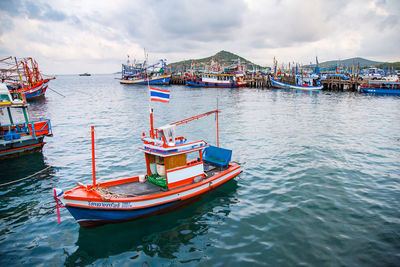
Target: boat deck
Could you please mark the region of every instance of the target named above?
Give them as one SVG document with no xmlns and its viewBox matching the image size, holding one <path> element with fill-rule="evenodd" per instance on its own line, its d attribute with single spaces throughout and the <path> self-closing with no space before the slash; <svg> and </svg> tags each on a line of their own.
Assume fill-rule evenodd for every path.
<svg viewBox="0 0 400 267">
<path fill-rule="evenodd" d="M 152 184 L 147 181 L 143 183 L 137 182 L 132 182 L 118 185 L 105 188 L 102 188 L 102 193 L 106 193 L 110 194 L 114 197 L 133 197 L 159 193 L 166 191 L 166 190 L 159 186 Z"/>
<path fill-rule="evenodd" d="M 142 183 L 138 182 L 131 182 L 103 188 L 99 188 L 98 191 L 101 195 L 106 196 L 117 198 L 135 197 L 140 196 L 153 194 L 165 192 L 169 189 L 165 189 L 160 186 L 155 185 L 147 181 Z M 206 179 L 211 177 L 219 173 L 225 169 L 221 168 L 205 163 L 204 164 L 204 172 L 206 176 Z"/>
</svg>

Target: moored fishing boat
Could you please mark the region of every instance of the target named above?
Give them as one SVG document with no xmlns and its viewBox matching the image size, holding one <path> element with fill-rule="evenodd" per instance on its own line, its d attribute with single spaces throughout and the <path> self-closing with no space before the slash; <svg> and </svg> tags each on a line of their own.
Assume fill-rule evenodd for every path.
<svg viewBox="0 0 400 267">
<path fill-rule="evenodd" d="M 121 84 L 132 84 L 145 85 L 149 84 L 154 85 L 166 85 L 170 84 L 171 74 L 160 74 L 156 73 L 158 74 L 152 74 L 154 75 L 148 77 L 144 74 L 138 74 L 123 78 L 120 81 Z"/>
<path fill-rule="evenodd" d="M 23 95 L 19 92 L 9 92 L 5 84 L 0 84 L 0 159 L 16 156 L 27 153 L 39 151 L 41 150 L 45 143 L 43 140 L 45 136 L 52 136 L 52 130 L 50 120 L 46 119 L 42 119 L 37 121 L 32 121 L 29 116 L 28 109 L 27 110 L 28 105 Z"/>
<path fill-rule="evenodd" d="M 7 84 L 10 91 L 17 91 L 24 94 L 26 100 L 32 100 L 44 96 L 48 87 L 49 81 L 55 79 L 55 77 L 48 78 L 44 78 L 39 70 L 37 62 L 32 58 L 26 58 L 20 59 L 10 57 L 0 60 L 2 76 L 2 81 Z"/>
<path fill-rule="evenodd" d="M 172 74 L 166 72 L 166 65 L 165 60 L 161 60 L 155 64 L 148 66 L 146 65 L 146 61 L 140 64 L 129 64 L 129 58 L 127 64 L 122 64 L 122 76 L 120 82 L 122 84 L 128 84 L 149 85 L 147 84 L 154 85 L 169 85 Z M 160 67 L 157 66 L 160 65 Z"/>
<path fill-rule="evenodd" d="M 244 77 L 243 73 L 231 74 L 207 73 L 202 73 L 200 74 L 186 74 L 185 79 L 185 84 L 189 86 L 198 87 L 211 87 L 232 88 L 245 86 L 248 84 L 244 81 Z"/>
<path fill-rule="evenodd" d="M 32 83 L 31 84 L 31 85 L 16 89 L 19 92 L 23 93 L 25 97 L 27 100 L 31 100 L 42 97 L 44 96 L 48 87 L 48 82 L 49 84 L 50 79 L 43 79 L 36 82 Z M 12 90 L 15 88 L 11 87 L 10 89 Z"/>
<path fill-rule="evenodd" d="M 93 183 L 88 185 L 79 183 L 78 187 L 64 192 L 60 189 L 54 189 L 56 202 L 60 201 L 68 210 L 81 226 L 86 227 L 137 219 L 148 216 L 169 211 L 196 199 L 227 182 L 240 174 L 242 170 L 238 164 L 231 162 L 232 151 L 219 147 L 219 139 L 217 139 L 217 146 L 211 146 L 205 140 L 189 141 L 182 136 L 176 136 L 176 126 L 216 113 L 217 119 L 217 134 L 218 132 L 218 109 L 163 126 L 156 129 L 153 126 L 153 113 L 150 107 L 150 123 L 151 127 L 149 137 L 144 134 L 141 139 L 143 144 L 139 149 L 143 151 L 146 163 L 146 172 L 132 177 L 120 178 L 105 182 L 97 183 L 95 174 L 93 130 L 92 125 L 92 147 Z M 169 94 L 166 90 L 150 90 L 150 96 L 152 101 L 168 102 Z"/>
<path fill-rule="evenodd" d="M 367 82 L 369 83 L 364 83 L 360 85 L 360 90 L 365 93 L 382 94 L 393 94 L 400 95 L 400 81 L 396 81 L 376 80 L 371 80 Z"/>
<path fill-rule="evenodd" d="M 271 77 L 270 79 L 272 87 L 278 89 L 285 89 L 306 90 L 319 90 L 323 89 L 323 86 L 317 78 L 318 77 L 313 77 L 313 75 L 295 75 L 295 77 L 289 76 L 291 77 L 281 77 L 280 79 L 276 77 Z"/>
<path fill-rule="evenodd" d="M 274 58 L 273 60 L 274 70 L 273 74 L 270 78 L 271 85 L 273 88 L 280 89 L 308 90 L 320 90 L 324 88 L 320 81 L 320 73 L 318 59 L 316 56 L 316 62 L 315 69 L 311 70 L 298 69 L 298 64 L 293 62 L 292 69 L 289 62 L 289 68 L 288 72 L 285 71 L 283 65 L 278 71 L 278 61 Z"/>
</svg>

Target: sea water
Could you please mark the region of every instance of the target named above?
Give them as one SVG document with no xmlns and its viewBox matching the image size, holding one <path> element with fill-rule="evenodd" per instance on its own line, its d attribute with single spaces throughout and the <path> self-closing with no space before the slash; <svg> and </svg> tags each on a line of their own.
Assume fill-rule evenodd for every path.
<svg viewBox="0 0 400 267">
<path fill-rule="evenodd" d="M 96 167 L 98 182 L 145 173 L 145 162 L 143 154 L 138 148 L 141 144 L 140 137 L 149 130 L 149 95 L 147 86 L 120 85 L 115 75 L 95 75 L 88 77 L 67 74 L 52 81 L 44 99 L 30 103 L 31 119 L 51 118 L 54 136 L 45 138 L 46 144 L 42 152 L 0 162 L 0 184 L 27 178 L 21 181 L 0 188 L 0 265 L 83 266 L 87 265 L 140 266 L 180 265 L 207 266 L 263 265 L 278 266 L 308 265 L 313 266 L 376 266 L 399 265 L 400 259 L 400 98 L 393 96 L 379 96 L 342 92 L 314 92 L 275 90 L 207 88 L 192 88 L 184 86 L 161 87 L 171 91 L 171 103 L 152 103 L 156 127 L 219 108 L 222 112 L 219 117 L 220 146 L 233 150 L 232 160 L 242 163 L 243 174 L 189 206 L 170 213 L 130 222 L 108 225 L 89 230 L 81 228 L 66 209 L 61 209 L 61 224 L 57 224 L 55 204 L 51 199 L 53 188 L 71 189 L 79 182 L 91 184 L 92 180 L 90 126 L 94 124 L 96 133 Z M 213 115 L 178 127 L 177 133 L 191 140 L 203 139 L 212 144 L 217 144 L 216 119 Z"/>
</svg>

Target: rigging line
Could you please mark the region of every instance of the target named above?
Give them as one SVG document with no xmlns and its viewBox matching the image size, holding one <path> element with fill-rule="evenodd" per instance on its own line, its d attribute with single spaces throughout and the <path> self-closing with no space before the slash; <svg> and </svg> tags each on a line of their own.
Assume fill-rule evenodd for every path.
<svg viewBox="0 0 400 267">
<path fill-rule="evenodd" d="M 0 183 L 0 187 L 3 186 L 19 182 L 25 180 L 34 176 L 52 167 L 53 166 L 49 166 L 33 174 L 23 178 L 9 182 L 1 184 Z"/>
<path fill-rule="evenodd" d="M 38 206 L 42 205 L 52 200 L 54 198 L 49 198 L 51 199 L 48 199 L 33 206 L 21 211 L 11 215 L 1 218 L 0 219 L 1 220 L 5 220 L 7 219 L 15 216 L 26 212 L 33 209 Z"/>
<path fill-rule="evenodd" d="M 53 91 L 58 94 L 64 97 L 65 99 L 66 96 L 49 87 L 47 88 L 50 89 L 52 91 Z"/>
</svg>

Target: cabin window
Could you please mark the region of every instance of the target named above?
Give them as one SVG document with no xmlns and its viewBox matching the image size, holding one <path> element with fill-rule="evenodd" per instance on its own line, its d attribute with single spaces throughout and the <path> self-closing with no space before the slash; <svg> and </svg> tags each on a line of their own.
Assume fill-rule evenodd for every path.
<svg viewBox="0 0 400 267">
<path fill-rule="evenodd" d="M 200 157 L 199 151 L 194 151 L 196 152 L 187 153 L 186 159 L 188 163 L 198 162 L 200 160 L 199 156 Z"/>
<path fill-rule="evenodd" d="M 7 112 L 6 108 L 0 108 L 0 123 L 1 125 L 5 125 L 10 124 L 9 118 Z"/>
<path fill-rule="evenodd" d="M 10 108 L 12 117 L 14 123 L 23 123 L 25 122 L 25 118 L 23 113 L 23 109 L 21 108 Z"/>
</svg>

